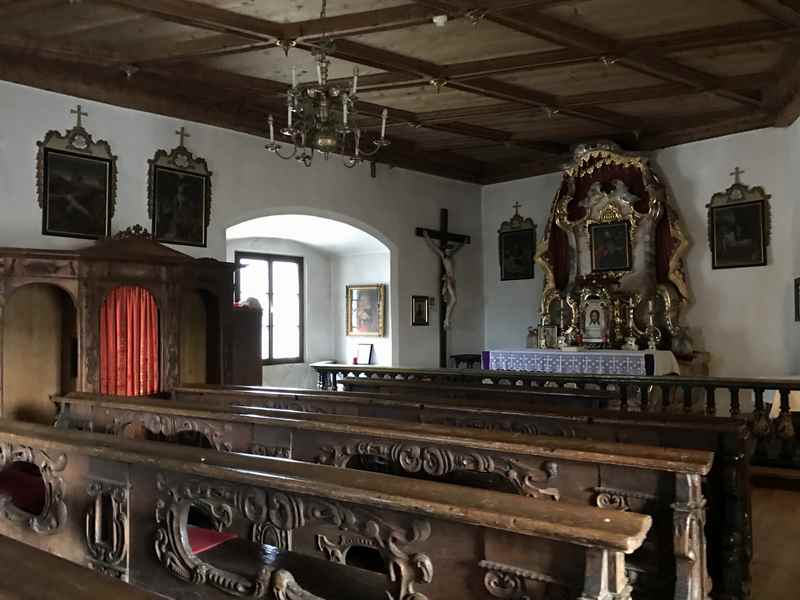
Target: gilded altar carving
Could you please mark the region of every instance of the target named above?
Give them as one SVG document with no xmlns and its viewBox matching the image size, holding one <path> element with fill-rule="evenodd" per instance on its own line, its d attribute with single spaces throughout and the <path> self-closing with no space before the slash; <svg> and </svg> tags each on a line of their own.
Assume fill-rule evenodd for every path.
<svg viewBox="0 0 800 600">
<path fill-rule="evenodd" d="M 662 335 L 658 347 L 671 347 L 673 338 L 687 335 L 679 326 L 681 314 L 691 297 L 685 274 L 684 260 L 689 244 L 678 214 L 672 205 L 667 191 L 645 157 L 625 152 L 609 141 L 575 147 L 573 162 L 564 169 L 561 186 L 554 199 L 542 239 L 537 246 L 535 261 L 546 275 L 539 314 L 552 318 L 551 309 L 555 302 L 570 307 L 564 333 L 567 343 L 574 344 L 582 330 L 581 317 L 587 288 L 601 288 L 609 295 L 607 340 L 603 345 L 617 348 L 650 343 L 646 327 L 645 300 L 657 299 L 655 323 Z M 626 268 L 595 266 L 595 247 L 590 231 L 592 227 L 625 224 L 629 255 Z M 681 343 L 680 348 L 690 348 L 691 344 Z"/>
<path fill-rule="evenodd" d="M 51 453 L 28 446 L 4 443 L 0 445 L 0 468 L 6 468 L 16 462 L 24 462 L 34 464 L 40 471 L 44 486 L 44 501 L 42 510 L 38 515 L 34 515 L 15 506 L 10 496 L 4 494 L 0 496 L 0 512 L 4 518 L 38 534 L 51 535 L 60 530 L 67 520 L 67 508 L 64 498 L 64 484 L 61 474 L 67 466 L 67 457 L 64 453 L 59 454 Z"/>
<path fill-rule="evenodd" d="M 513 459 L 505 459 L 481 452 L 458 452 L 445 448 L 406 443 L 393 444 L 367 441 L 359 441 L 350 444 L 323 447 L 323 453 L 315 458 L 316 462 L 344 468 L 353 456 L 368 456 L 381 458 L 399 466 L 408 473 L 424 473 L 436 477 L 459 471 L 496 474 L 509 481 L 520 494 L 535 498 L 548 497 L 559 501 L 560 495 L 558 488 L 541 486 L 557 476 L 558 472 L 557 463 L 550 461 L 545 462 L 539 467 L 534 467 Z"/>
<path fill-rule="evenodd" d="M 128 490 L 127 486 L 100 481 L 92 481 L 88 484 L 87 493 L 91 501 L 85 515 L 85 542 L 88 550 L 90 568 L 128 582 L 129 515 L 128 504 Z M 109 523 L 110 531 L 104 529 L 102 523 Z M 104 497 L 110 500 L 106 505 L 103 501 Z M 111 514 L 104 514 L 109 509 Z"/>
<path fill-rule="evenodd" d="M 291 532 L 314 523 L 334 526 L 347 535 L 358 536 L 380 552 L 386 562 L 389 579 L 388 599 L 395 600 L 427 600 L 427 596 L 415 589 L 418 584 L 429 583 L 433 576 L 433 565 L 427 554 L 406 552 L 407 547 L 427 540 L 431 533 L 430 522 L 417 519 L 409 528 L 399 527 L 358 508 L 352 508 L 336 502 L 309 496 L 242 486 L 224 485 L 214 481 L 176 479 L 170 482 L 162 473 L 157 476 L 157 490 L 155 552 L 162 565 L 178 578 L 197 584 L 207 584 L 232 595 L 262 597 L 269 588 L 271 573 L 264 569 L 254 578 L 248 578 L 207 563 L 191 551 L 184 530 L 190 508 L 199 509 L 212 520 L 215 529 L 223 531 L 242 519 L 250 525 L 252 541 L 263 543 L 266 535 L 275 534 L 274 540 L 291 542 Z M 318 548 L 324 549 L 324 544 L 318 535 Z M 329 559 L 336 561 L 337 556 L 329 554 Z"/>
</svg>

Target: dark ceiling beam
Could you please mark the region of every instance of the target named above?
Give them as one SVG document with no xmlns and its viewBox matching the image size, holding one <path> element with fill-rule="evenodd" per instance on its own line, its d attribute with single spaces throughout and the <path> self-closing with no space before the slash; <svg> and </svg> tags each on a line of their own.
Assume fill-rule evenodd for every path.
<svg viewBox="0 0 800 600">
<path fill-rule="evenodd" d="M 788 7 L 777 3 L 773 0 L 741 0 L 748 5 L 749 5 L 775 21 L 786 26 L 800 26 L 800 14 Z"/>
<path fill-rule="evenodd" d="M 284 24 L 284 39 L 292 40 L 314 38 L 327 34 L 332 37 L 352 35 L 362 35 L 375 32 L 408 27 L 430 22 L 431 18 L 440 12 L 435 9 L 415 3 L 386 8 L 345 14 L 323 18 Z"/>
<path fill-rule="evenodd" d="M 800 56 L 800 44 L 796 44 L 787 48 L 784 56 L 775 70 L 774 76 L 776 83 L 769 93 L 769 104 L 775 108 L 775 126 L 787 127 L 793 124 L 800 115 L 800 62 L 797 57 Z"/>
<path fill-rule="evenodd" d="M 599 54 L 622 65 L 666 80 L 679 82 L 701 89 L 707 89 L 719 95 L 738 102 L 758 107 L 761 100 L 749 96 L 720 89 L 719 81 L 717 77 L 686 66 L 660 55 L 652 50 L 627 51 L 623 45 L 613 39 L 535 11 L 510 11 L 499 15 L 492 14 L 488 17 L 494 22 L 527 34 L 558 44 Z"/>
<path fill-rule="evenodd" d="M 104 0 L 135 12 L 156 17 L 160 19 L 180 24 L 223 33 L 234 34 L 262 41 L 270 41 L 283 38 L 284 29 L 281 24 L 190 0 Z"/>
<path fill-rule="evenodd" d="M 639 140 L 638 149 L 648 151 L 691 142 L 772 126 L 774 118 L 770 115 L 746 110 L 731 111 L 706 115 L 697 115 L 689 119 L 673 119 L 662 123 L 662 132 L 644 136 Z M 680 123 L 689 125 L 681 128 Z"/>
</svg>

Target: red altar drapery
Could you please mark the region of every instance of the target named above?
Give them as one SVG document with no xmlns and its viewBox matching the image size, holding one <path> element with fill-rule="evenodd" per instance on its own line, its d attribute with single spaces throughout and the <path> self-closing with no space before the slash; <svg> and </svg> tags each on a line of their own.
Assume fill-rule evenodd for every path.
<svg viewBox="0 0 800 600">
<path fill-rule="evenodd" d="M 150 292 L 143 288 L 126 286 L 117 288 L 110 292 L 101 309 L 100 316 L 100 393 L 105 394 L 131 396 L 152 394 L 159 391 L 158 312 L 156 303 Z"/>
</svg>

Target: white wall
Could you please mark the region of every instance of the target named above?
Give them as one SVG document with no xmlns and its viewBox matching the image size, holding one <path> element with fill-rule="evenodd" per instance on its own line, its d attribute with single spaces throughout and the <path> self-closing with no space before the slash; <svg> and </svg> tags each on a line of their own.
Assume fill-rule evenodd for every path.
<svg viewBox="0 0 800 600">
<path fill-rule="evenodd" d="M 247 238 L 227 241 L 227 261 L 234 262 L 236 251 L 270 253 L 304 257 L 304 261 L 305 321 L 305 331 L 304 350 L 305 364 L 268 365 L 263 367 L 263 385 L 286 387 L 316 387 L 316 378 L 314 370 L 309 367 L 308 363 L 331 359 L 334 355 L 333 329 L 331 325 L 333 306 L 331 295 L 332 283 L 332 257 L 308 245 L 288 240 L 265 238 Z"/>
<path fill-rule="evenodd" d="M 684 322 L 690 326 L 698 347 L 711 352 L 711 374 L 723 376 L 766 376 L 787 374 L 800 371 L 798 334 L 800 329 L 793 321 L 792 281 L 800 272 L 800 242 L 796 233 L 800 215 L 796 208 L 800 186 L 800 123 L 788 129 L 766 129 L 668 148 L 653 154 L 653 162 L 669 187 L 692 244 L 685 261 L 694 301 L 685 313 Z M 521 214 L 535 218 L 541 236 L 547 213 L 560 181 L 559 176 L 547 175 L 513 182 L 487 186 L 483 190 L 485 337 L 487 347 L 524 346 L 526 327 L 538 320 L 538 301 L 543 283 L 542 272 L 537 268 L 534 282 L 500 282 L 497 264 L 496 231 L 501 221 L 513 214 L 511 204 L 518 200 L 522 205 Z M 761 185 L 772 197 L 772 233 L 768 267 L 713 270 L 707 239 L 707 205 L 713 193 L 726 189 L 733 182 L 729 174 L 737 165 L 744 169 L 743 182 L 749 185 Z"/>
<path fill-rule="evenodd" d="M 373 344 L 373 364 L 392 365 L 392 327 L 388 318 L 385 324 L 385 337 L 352 337 L 344 335 L 346 328 L 346 307 L 345 290 L 347 285 L 375 284 L 377 283 L 390 284 L 390 257 L 388 253 L 337 256 L 333 264 L 332 287 L 334 324 L 335 357 L 338 362 L 351 363 L 357 352 L 357 344 L 366 343 Z M 388 317 L 392 310 L 391 300 L 387 299 L 386 309 Z M 400 320 L 404 316 L 400 310 Z"/>
<path fill-rule="evenodd" d="M 437 327 L 412 329 L 404 315 L 412 294 L 437 295 L 439 266 L 429 247 L 413 234 L 416 226 L 437 227 L 440 208 L 449 208 L 451 230 L 472 236 L 472 244 L 460 252 L 456 261 L 460 297 L 450 338 L 450 353 L 476 351 L 482 347 L 481 272 L 476 266 L 481 262 L 480 187 L 378 164 L 376 179 L 370 178 L 368 165 L 346 170 L 338 157 L 316 163 L 308 169 L 293 161 L 283 161 L 268 153 L 261 138 L 204 125 L 189 124 L 188 148 L 206 159 L 214 173 L 212 211 L 207 250 L 180 246 L 178 250 L 197 256 L 225 257 L 225 228 L 242 221 L 270 214 L 310 214 L 342 220 L 373 234 L 392 251 L 389 306 L 398 327 L 392 339 L 392 360 L 396 365 L 435 366 L 438 360 Z M 173 132 L 184 123 L 178 120 L 107 105 L 3 82 L 0 86 L 0 110 L 4 116 L 0 134 L 0 208 L 4 209 L 0 225 L 0 245 L 42 248 L 70 248 L 86 244 L 78 240 L 41 236 L 41 213 L 35 195 L 35 145 L 49 129 L 65 130 L 75 122 L 69 111 L 79 101 L 89 113 L 84 125 L 97 137 L 108 140 L 119 159 L 119 191 L 113 227 L 114 231 L 139 223 L 150 227 L 146 212 L 147 161 L 160 148 L 173 148 L 178 141 Z"/>
</svg>

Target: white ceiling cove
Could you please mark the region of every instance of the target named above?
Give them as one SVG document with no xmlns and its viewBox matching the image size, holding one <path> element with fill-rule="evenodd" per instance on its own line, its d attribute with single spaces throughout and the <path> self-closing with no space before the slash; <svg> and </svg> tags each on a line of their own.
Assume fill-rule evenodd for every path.
<svg viewBox="0 0 800 600">
<path fill-rule="evenodd" d="M 228 240 L 250 238 L 273 238 L 286 239 L 312 246 L 327 253 L 341 255 L 379 253 L 388 253 L 388 249 L 384 244 L 370 234 L 348 224 L 330 219 L 307 215 L 275 215 L 253 219 L 228 228 L 225 235 Z"/>
</svg>

